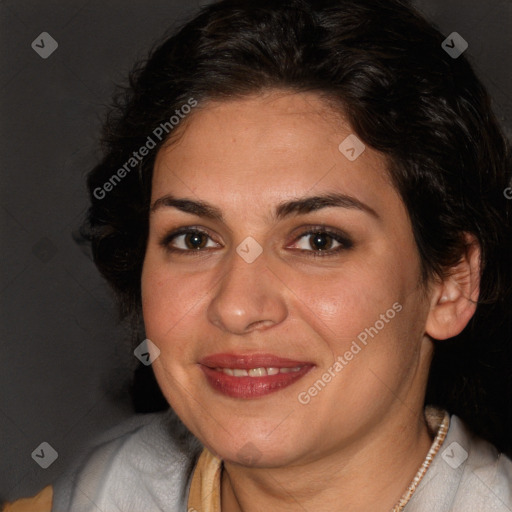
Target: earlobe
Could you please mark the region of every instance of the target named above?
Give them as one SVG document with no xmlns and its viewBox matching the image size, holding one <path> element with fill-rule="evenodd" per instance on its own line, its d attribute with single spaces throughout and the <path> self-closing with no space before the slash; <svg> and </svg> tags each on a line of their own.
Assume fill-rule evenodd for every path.
<svg viewBox="0 0 512 512">
<path fill-rule="evenodd" d="M 449 270 L 446 278 L 435 283 L 432 287 L 430 309 L 424 331 L 433 339 L 442 340 L 450 338 L 460 334 L 469 322 L 476 310 L 480 286 L 480 247 L 476 239 L 473 235 L 466 234 L 466 252 L 459 262 Z"/>
</svg>

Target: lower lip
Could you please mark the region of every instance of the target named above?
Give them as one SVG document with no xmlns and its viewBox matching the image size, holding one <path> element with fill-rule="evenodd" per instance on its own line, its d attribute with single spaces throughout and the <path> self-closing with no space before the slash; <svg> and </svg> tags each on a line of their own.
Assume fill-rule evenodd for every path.
<svg viewBox="0 0 512 512">
<path fill-rule="evenodd" d="M 228 375 L 223 372 L 210 368 L 204 365 L 200 365 L 211 387 L 225 395 L 235 398 L 249 399 L 261 397 L 285 388 L 296 382 L 309 372 L 314 367 L 310 365 L 302 367 L 298 372 L 282 373 L 258 377 L 236 377 Z"/>
</svg>

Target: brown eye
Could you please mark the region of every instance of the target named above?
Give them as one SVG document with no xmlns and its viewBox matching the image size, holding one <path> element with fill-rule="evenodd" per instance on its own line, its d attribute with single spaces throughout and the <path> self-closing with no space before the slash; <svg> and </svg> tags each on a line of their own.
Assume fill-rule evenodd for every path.
<svg viewBox="0 0 512 512">
<path fill-rule="evenodd" d="M 202 249 L 206 244 L 207 236 L 202 233 L 196 232 L 190 233 L 185 235 L 185 244 L 187 248 L 192 250 L 195 249 Z"/>
<path fill-rule="evenodd" d="M 206 232 L 196 229 L 184 229 L 165 236 L 160 243 L 167 251 L 172 252 L 182 253 L 199 252 L 207 248 L 217 247 L 217 245 Z M 206 246 L 210 240 L 214 245 Z"/>
<path fill-rule="evenodd" d="M 318 232 L 313 235 L 309 235 L 310 237 L 309 243 L 312 248 L 318 250 L 327 250 L 331 249 L 334 241 L 333 237 L 326 233 Z"/>
<path fill-rule="evenodd" d="M 343 251 L 351 249 L 354 245 L 350 238 L 344 234 L 319 228 L 315 228 L 304 233 L 298 237 L 295 243 L 296 248 L 302 253 L 315 257 L 319 256 L 321 257 L 334 256 Z"/>
</svg>

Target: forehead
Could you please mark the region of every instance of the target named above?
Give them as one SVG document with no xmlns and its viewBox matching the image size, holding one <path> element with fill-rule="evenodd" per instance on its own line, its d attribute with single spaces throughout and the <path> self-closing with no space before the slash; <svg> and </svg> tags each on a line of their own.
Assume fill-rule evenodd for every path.
<svg viewBox="0 0 512 512">
<path fill-rule="evenodd" d="M 160 150 L 155 163 L 153 182 L 153 199 L 164 193 L 195 195 L 214 202 L 238 201 L 246 207 L 281 201 L 284 195 L 295 196 L 332 190 L 347 194 L 352 194 L 367 202 L 380 202 L 391 199 L 400 200 L 391 185 L 384 156 L 368 147 L 355 159 L 349 159 L 343 152 L 347 145 L 354 142 L 352 130 L 341 113 L 315 93 L 294 93 L 275 92 L 236 100 L 208 103 L 195 110 L 183 124 L 174 141 Z M 355 147 L 358 154 L 362 147 Z"/>
</svg>

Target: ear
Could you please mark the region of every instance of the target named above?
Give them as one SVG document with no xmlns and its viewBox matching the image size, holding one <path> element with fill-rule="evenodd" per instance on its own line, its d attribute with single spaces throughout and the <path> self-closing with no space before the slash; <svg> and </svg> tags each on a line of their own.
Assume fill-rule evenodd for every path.
<svg viewBox="0 0 512 512">
<path fill-rule="evenodd" d="M 432 339 L 443 340 L 456 336 L 464 329 L 476 311 L 480 288 L 480 271 L 481 253 L 479 243 L 473 235 L 466 234 L 466 253 L 454 267 L 449 268 L 446 279 L 437 281 L 431 288 L 431 299 L 430 310 L 426 322 L 425 331 Z"/>
</svg>

